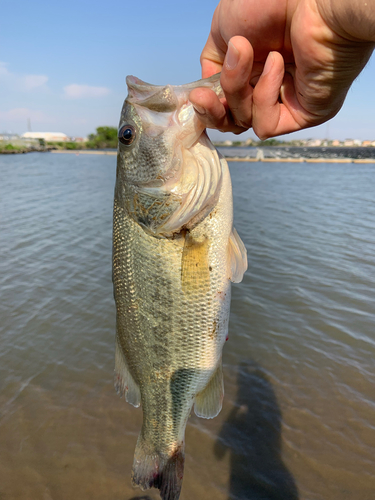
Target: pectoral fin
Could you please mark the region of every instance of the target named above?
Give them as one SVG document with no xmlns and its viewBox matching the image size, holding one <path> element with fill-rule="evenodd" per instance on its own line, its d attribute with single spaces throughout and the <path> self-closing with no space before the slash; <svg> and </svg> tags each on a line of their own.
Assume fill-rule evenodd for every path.
<svg viewBox="0 0 375 500">
<path fill-rule="evenodd" d="M 227 252 L 228 256 L 228 260 L 229 278 L 232 282 L 237 283 L 241 282 L 244 274 L 247 269 L 248 265 L 247 258 L 247 252 L 246 248 L 238 234 L 235 228 L 233 228 L 229 239 Z"/>
<path fill-rule="evenodd" d="M 224 389 L 222 367 L 222 361 L 220 360 L 217 368 L 205 389 L 196 396 L 194 408 L 195 413 L 198 417 L 205 418 L 213 418 L 217 416 L 221 410 L 224 393 Z"/>
<path fill-rule="evenodd" d="M 139 407 L 141 402 L 141 396 L 139 388 L 137 384 L 134 380 L 128 368 L 127 363 L 121 349 L 118 339 L 116 337 L 115 360 L 115 388 L 118 393 L 121 397 L 124 393 L 126 401 L 136 407 Z"/>
<path fill-rule="evenodd" d="M 207 238 L 203 238 L 200 240 L 193 238 L 188 231 L 185 237 L 184 247 L 182 252 L 181 275 L 182 288 L 185 294 L 192 295 L 199 293 L 204 293 L 208 291 L 210 286 L 210 273 L 208 259 L 208 252 L 209 242 Z"/>
</svg>

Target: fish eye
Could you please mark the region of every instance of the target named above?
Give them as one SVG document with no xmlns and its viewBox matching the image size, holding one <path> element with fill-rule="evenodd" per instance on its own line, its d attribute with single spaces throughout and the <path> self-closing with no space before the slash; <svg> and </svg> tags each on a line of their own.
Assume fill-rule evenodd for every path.
<svg viewBox="0 0 375 500">
<path fill-rule="evenodd" d="M 118 133 L 118 138 L 119 140 L 122 144 L 127 146 L 131 144 L 134 140 L 136 136 L 136 133 L 134 127 L 130 125 L 125 125 L 120 128 L 120 129 Z"/>
</svg>

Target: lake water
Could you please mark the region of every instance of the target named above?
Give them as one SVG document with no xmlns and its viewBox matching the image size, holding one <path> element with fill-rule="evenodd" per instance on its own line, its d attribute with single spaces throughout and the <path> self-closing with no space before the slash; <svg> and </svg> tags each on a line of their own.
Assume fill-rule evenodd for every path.
<svg viewBox="0 0 375 500">
<path fill-rule="evenodd" d="M 249 268 L 241 284 L 234 284 L 229 339 L 224 348 L 225 399 L 222 414 L 210 421 L 191 416 L 186 431 L 186 464 L 181 500 L 374 500 L 375 489 L 375 165 L 266 163 L 230 164 L 234 189 L 235 225 L 248 250 Z M 0 156 L 0 500 L 153 500 L 159 498 L 157 491 L 143 492 L 131 487 L 130 474 L 136 440 L 141 424 L 141 410 L 132 407 L 116 396 L 113 386 L 115 312 L 111 279 L 112 206 L 116 156 L 37 154 Z"/>
</svg>

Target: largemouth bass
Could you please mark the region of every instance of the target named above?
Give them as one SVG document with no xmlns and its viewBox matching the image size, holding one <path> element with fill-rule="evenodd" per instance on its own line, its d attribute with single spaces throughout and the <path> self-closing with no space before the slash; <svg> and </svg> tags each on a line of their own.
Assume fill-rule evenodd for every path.
<svg viewBox="0 0 375 500">
<path fill-rule="evenodd" d="M 159 487 L 162 500 L 177 500 L 180 494 L 184 464 L 184 437 L 186 424 L 193 405 L 196 415 L 205 418 L 213 418 L 221 411 L 223 396 L 222 349 L 227 337 L 229 317 L 231 282 L 240 282 L 247 267 L 246 249 L 233 227 L 232 191 L 228 165 L 211 143 L 188 98 L 193 87 L 211 87 L 219 96 L 222 91 L 217 76 L 182 86 L 153 86 L 133 77 L 127 77 L 128 93 L 120 117 L 117 173 L 114 204 L 113 254 L 113 280 L 117 314 L 115 370 L 116 388 L 130 404 L 143 407 L 143 423 L 136 447 L 132 473 L 132 483 L 144 489 Z"/>
</svg>

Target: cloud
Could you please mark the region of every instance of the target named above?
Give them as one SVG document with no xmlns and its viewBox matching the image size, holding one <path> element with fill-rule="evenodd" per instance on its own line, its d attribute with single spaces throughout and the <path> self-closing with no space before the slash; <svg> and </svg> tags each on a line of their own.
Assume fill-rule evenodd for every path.
<svg viewBox="0 0 375 500">
<path fill-rule="evenodd" d="M 7 63 L 1 62 L 0 60 L 0 80 L 2 80 L 8 78 L 10 74 L 9 70 L 7 68 Z"/>
<path fill-rule="evenodd" d="M 4 121 L 13 122 L 17 122 L 21 121 L 25 123 L 28 118 L 34 123 L 53 123 L 55 120 L 41 111 L 29 109 L 30 108 L 13 108 L 13 109 L 3 112 L 0 111 L 0 119 Z"/>
<path fill-rule="evenodd" d="M 25 76 L 21 78 L 21 82 L 25 90 L 31 90 L 40 87 L 44 86 L 48 80 L 48 77 L 44 75 L 25 75 Z"/>
<path fill-rule="evenodd" d="M 45 75 L 21 74 L 12 73 L 8 68 L 6 63 L 0 61 L 0 82 L 4 83 L 7 87 L 27 92 L 36 89 L 47 89 L 46 84 L 49 78 Z"/>
<path fill-rule="evenodd" d="M 72 84 L 64 87 L 64 96 L 70 99 L 91 98 L 102 97 L 110 93 L 110 89 L 103 87 L 98 87 L 86 85 Z"/>
</svg>

